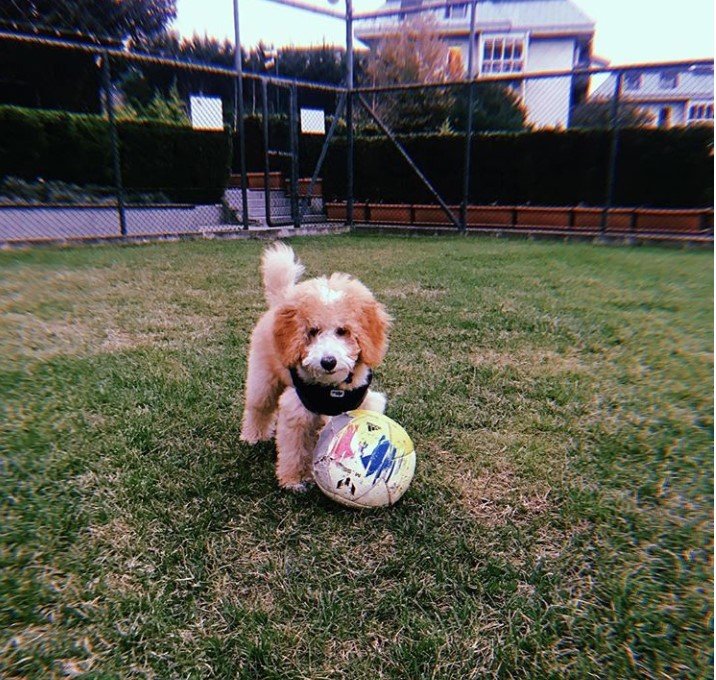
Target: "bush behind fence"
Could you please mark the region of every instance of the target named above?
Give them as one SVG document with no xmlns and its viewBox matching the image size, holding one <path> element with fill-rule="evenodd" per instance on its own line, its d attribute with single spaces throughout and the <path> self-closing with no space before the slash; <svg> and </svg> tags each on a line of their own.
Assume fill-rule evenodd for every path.
<svg viewBox="0 0 716 680">
<path fill-rule="evenodd" d="M 110 124 L 103 116 L 0 106 L 0 177 L 14 177 L 24 180 L 58 180 L 82 186 L 114 186 Z M 229 133 L 200 131 L 188 127 L 152 121 L 119 121 L 117 125 L 120 148 L 123 184 L 131 199 L 132 192 L 161 191 L 174 202 L 201 203 L 216 203 L 220 200 L 227 183 L 231 156 L 231 141 Z"/>
<path fill-rule="evenodd" d="M 589 130 L 553 130 L 475 134 L 473 140 L 469 202 L 475 204 L 604 205 L 611 134 L 607 129 Z M 690 207 L 708 207 L 713 205 L 714 170 L 712 156 L 713 128 L 696 126 L 688 128 L 654 129 L 630 128 L 620 130 L 619 151 L 617 155 L 615 205 L 663 208 Z M 355 200 L 385 203 L 435 203 L 434 199 L 408 167 L 389 139 L 373 135 L 359 135 L 355 139 Z M 399 135 L 401 142 L 447 203 L 459 203 L 461 199 L 464 146 L 463 134 Z M 339 135 L 331 145 L 322 173 L 324 196 L 329 200 L 346 200 L 346 138 Z M 248 118 L 246 123 L 247 165 L 249 171 L 263 171 L 263 147 L 260 118 Z M 301 176 L 310 176 L 324 139 L 302 135 L 300 146 Z M 271 131 L 272 144 L 288 145 L 288 125 L 285 119 L 272 120 Z M 233 167 L 238 168 L 237 152 L 238 143 L 235 138 Z M 279 160 L 274 169 L 282 169 Z"/>
<path fill-rule="evenodd" d="M 611 132 L 607 130 L 549 130 L 514 133 L 485 133 L 474 135 L 470 200 L 472 204 L 603 205 Z M 226 132 L 199 131 L 185 126 L 152 121 L 118 121 L 123 183 L 129 194 L 160 192 L 174 202 L 219 203 L 232 166 L 236 172 L 238 141 Z M 102 116 L 0 106 L 0 176 L 63 181 L 79 185 L 113 186 L 110 123 Z M 615 205 L 659 207 L 700 207 L 713 205 L 712 129 L 705 127 L 621 130 L 616 170 Z M 382 137 L 357 135 L 355 142 L 355 200 L 390 203 L 428 203 L 434 200 L 410 171 L 390 141 Z M 448 203 L 460 202 L 465 137 L 454 134 L 403 135 L 400 140 Z M 322 173 L 324 195 L 330 200 L 346 200 L 346 140 L 340 135 L 332 142 Z M 263 171 L 264 154 L 261 118 L 246 118 L 247 170 L 257 172 Z M 311 175 L 323 141 L 323 136 L 302 136 L 300 142 L 300 175 Z M 272 147 L 288 147 L 288 121 L 277 116 L 270 121 Z M 286 161 L 276 160 L 274 169 L 282 169 Z"/>
</svg>

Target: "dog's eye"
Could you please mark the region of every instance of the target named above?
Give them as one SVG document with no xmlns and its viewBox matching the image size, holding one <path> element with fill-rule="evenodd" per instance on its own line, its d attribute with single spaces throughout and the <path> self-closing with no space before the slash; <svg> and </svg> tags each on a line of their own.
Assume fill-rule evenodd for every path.
<svg viewBox="0 0 716 680">
<path fill-rule="evenodd" d="M 313 338 L 317 336 L 319 332 L 319 330 L 317 327 L 313 327 L 309 329 L 308 333 L 309 337 Z"/>
<path fill-rule="evenodd" d="M 343 327 L 338 327 L 335 332 L 337 336 L 341 337 L 349 334 L 349 330 L 347 328 Z"/>
</svg>

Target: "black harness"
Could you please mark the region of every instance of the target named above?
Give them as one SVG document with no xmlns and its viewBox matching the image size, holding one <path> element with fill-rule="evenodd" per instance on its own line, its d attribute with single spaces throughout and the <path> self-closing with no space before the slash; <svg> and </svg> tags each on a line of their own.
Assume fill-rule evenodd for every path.
<svg viewBox="0 0 716 680">
<path fill-rule="evenodd" d="M 304 407 L 315 414 L 333 416 L 358 408 L 364 399 L 372 380 L 372 371 L 368 371 L 366 383 L 358 387 L 349 390 L 339 389 L 333 386 L 305 382 L 294 367 L 289 369 L 298 396 Z M 350 374 L 345 382 L 350 383 L 354 375 Z"/>
</svg>

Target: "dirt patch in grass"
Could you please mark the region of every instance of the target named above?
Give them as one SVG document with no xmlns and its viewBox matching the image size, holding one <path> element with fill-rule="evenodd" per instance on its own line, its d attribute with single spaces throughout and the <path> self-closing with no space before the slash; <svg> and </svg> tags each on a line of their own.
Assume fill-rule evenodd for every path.
<svg viewBox="0 0 716 680">
<path fill-rule="evenodd" d="M 475 472 L 467 467 L 451 472 L 451 480 L 459 491 L 462 504 L 481 524 L 492 527 L 502 525 L 509 521 L 516 522 L 545 512 L 551 508 L 550 487 L 544 483 L 528 481 L 520 477 L 511 465 L 503 461 L 491 469 Z"/>
<path fill-rule="evenodd" d="M 6 358 L 43 360 L 60 355 L 77 355 L 118 352 L 146 346 L 171 348 L 204 341 L 215 333 L 218 326 L 228 319 L 230 306 L 229 294 L 222 290 L 205 291 L 189 285 L 174 272 L 160 272 L 117 265 L 103 269 L 62 270 L 54 273 L 26 271 L 0 285 L 0 341 L 6 348 Z"/>
</svg>

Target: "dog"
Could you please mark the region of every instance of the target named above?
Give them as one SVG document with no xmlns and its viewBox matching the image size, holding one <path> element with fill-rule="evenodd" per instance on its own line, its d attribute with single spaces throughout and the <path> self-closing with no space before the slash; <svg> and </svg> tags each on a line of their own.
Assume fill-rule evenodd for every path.
<svg viewBox="0 0 716 680">
<path fill-rule="evenodd" d="M 381 363 L 387 350 L 391 319 L 383 306 L 365 285 L 348 274 L 339 273 L 298 282 L 305 270 L 291 248 L 279 242 L 263 252 L 262 275 L 268 309 L 258 321 L 252 333 L 249 350 L 241 440 L 250 444 L 275 438 L 277 451 L 276 474 L 280 488 L 297 492 L 305 492 L 312 482 L 312 454 L 321 430 L 330 416 L 358 408 L 384 413 L 386 396 L 370 389 L 373 369 Z"/>
</svg>

